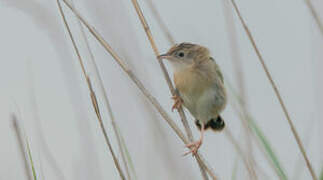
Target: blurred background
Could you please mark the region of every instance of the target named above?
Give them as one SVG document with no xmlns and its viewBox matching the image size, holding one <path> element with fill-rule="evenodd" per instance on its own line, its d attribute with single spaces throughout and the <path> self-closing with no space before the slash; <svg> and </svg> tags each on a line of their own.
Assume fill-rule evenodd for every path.
<svg viewBox="0 0 323 180">
<path fill-rule="evenodd" d="M 76 55 L 58 9 L 56 1 L 24 0 L 0 0 L 0 130 L 0 179 L 27 179 L 24 169 L 24 161 L 12 123 L 14 115 L 23 133 L 23 138 L 28 140 L 38 179 L 88 180 L 93 179 L 120 179 L 103 137 L 89 94 L 89 90 Z M 171 45 L 160 26 L 160 20 L 156 19 L 149 2 L 153 4 L 169 31 L 177 42 L 191 42 L 200 44 L 209 48 L 212 55 L 221 68 L 229 91 L 235 91 L 237 95 L 244 99 L 245 105 L 241 109 L 247 109 L 258 129 L 262 132 L 278 160 L 281 168 L 288 179 L 312 179 L 279 103 L 240 21 L 229 0 L 207 0 L 203 1 L 185 0 L 138 0 L 160 52 L 166 52 Z M 323 89 L 322 80 L 323 36 L 305 0 L 246 1 L 238 0 L 236 2 L 276 83 L 306 150 L 317 177 L 323 168 L 323 144 L 321 138 L 323 97 L 321 93 Z M 84 61 L 85 67 L 97 96 L 102 117 L 108 135 L 117 157 L 121 162 L 121 155 L 106 107 L 102 99 L 103 95 L 86 43 L 87 38 L 95 60 L 114 114 L 115 120 L 129 152 L 134 168 L 131 172 L 132 179 L 156 180 L 175 179 L 193 180 L 202 178 L 197 164 L 192 156 L 181 156 L 187 150 L 182 142 L 113 59 L 86 29 L 84 38 L 77 19 L 64 4 L 63 9 Z M 178 113 L 170 111 L 173 102 L 165 80 L 142 26 L 130 0 L 98 0 L 94 1 L 74 0 L 75 7 L 96 29 L 127 64 L 167 111 L 184 132 Z M 250 179 L 242 157 L 225 133 L 207 132 L 204 143 L 200 151 L 216 173 L 219 179 Z M 272 162 L 272 156 L 268 156 L 268 149 L 261 141 L 259 135 L 251 135 L 252 146 L 248 145 L 241 120 L 233 104 L 239 99 L 230 92 L 230 103 L 222 114 L 228 129 L 239 144 L 245 155 L 249 153 L 254 160 L 254 166 L 258 179 L 285 179 L 278 175 Z M 319 17 L 323 17 L 323 1 L 311 0 Z M 192 117 L 187 111 L 187 117 L 195 138 L 199 136 Z M 166 66 L 172 77 L 172 69 L 166 61 Z"/>
</svg>

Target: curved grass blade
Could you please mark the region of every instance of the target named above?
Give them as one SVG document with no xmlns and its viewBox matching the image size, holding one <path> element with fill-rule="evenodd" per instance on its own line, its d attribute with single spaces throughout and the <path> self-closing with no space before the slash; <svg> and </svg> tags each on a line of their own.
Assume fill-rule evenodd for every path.
<svg viewBox="0 0 323 180">
<path fill-rule="evenodd" d="M 286 180 L 288 179 L 285 172 L 280 164 L 280 163 L 275 153 L 268 140 L 259 126 L 255 123 L 254 119 L 249 116 L 248 117 L 248 122 L 251 128 L 254 132 L 260 141 L 264 148 L 266 152 L 270 158 L 276 170 L 276 171 L 281 179 Z"/>
<path fill-rule="evenodd" d="M 33 177 L 34 180 L 37 180 L 37 176 L 34 164 L 32 157 L 32 156 L 29 143 L 28 139 L 26 137 L 26 141 L 27 151 L 28 155 L 31 166 Z"/>
<path fill-rule="evenodd" d="M 124 140 L 124 138 L 121 134 L 121 133 L 119 128 L 118 125 L 116 129 L 117 131 L 121 136 L 120 135 L 121 144 L 123 147 L 124 152 L 126 156 L 128 163 L 129 166 L 131 170 L 133 175 L 133 179 L 135 180 L 137 179 L 137 175 L 135 170 L 133 161 L 132 160 L 131 156 L 129 152 L 126 144 Z"/>
<path fill-rule="evenodd" d="M 323 166 L 320 172 L 319 179 L 319 180 L 323 180 Z"/>
<path fill-rule="evenodd" d="M 245 112 L 246 118 L 250 127 L 254 133 L 255 137 L 260 141 L 274 168 L 274 169 L 281 180 L 288 180 L 288 178 L 279 160 L 269 141 L 261 129 L 257 124 L 254 119 L 249 112 Z M 233 95 L 234 98 L 233 99 L 237 101 L 237 103 L 240 107 L 244 105 L 243 104 L 241 97 L 236 93 L 231 85 L 227 82 L 228 89 L 230 90 Z"/>
</svg>

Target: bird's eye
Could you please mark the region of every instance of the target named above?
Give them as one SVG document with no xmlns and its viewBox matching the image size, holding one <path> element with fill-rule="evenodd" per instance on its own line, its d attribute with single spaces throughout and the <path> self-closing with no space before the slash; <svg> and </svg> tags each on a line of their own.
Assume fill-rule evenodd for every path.
<svg viewBox="0 0 323 180">
<path fill-rule="evenodd" d="M 184 57 L 185 54 L 182 52 L 181 52 L 177 55 L 180 57 Z"/>
</svg>

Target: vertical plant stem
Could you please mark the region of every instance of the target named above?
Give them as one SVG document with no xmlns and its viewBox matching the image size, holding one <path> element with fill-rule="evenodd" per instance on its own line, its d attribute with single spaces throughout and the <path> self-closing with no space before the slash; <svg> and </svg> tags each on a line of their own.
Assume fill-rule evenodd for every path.
<svg viewBox="0 0 323 180">
<path fill-rule="evenodd" d="M 68 32 L 69 36 L 71 40 L 75 51 L 78 57 L 79 62 L 81 66 L 82 72 L 87 83 L 90 93 L 91 101 L 99 122 L 101 130 L 104 136 L 105 140 L 106 143 L 112 156 L 114 163 L 117 169 L 122 180 L 125 180 L 125 177 L 123 172 L 120 166 L 120 164 L 117 158 L 116 157 L 106 131 L 103 123 L 96 97 L 95 93 L 93 90 L 92 85 L 90 79 L 87 74 L 81 56 L 77 47 L 74 39 L 68 24 L 66 20 L 65 15 L 63 11 L 60 3 L 59 0 L 57 0 L 57 3 L 59 7 L 59 11 L 61 15 L 64 22 L 64 24 Z"/>
<path fill-rule="evenodd" d="M 116 53 L 111 47 L 102 37 L 95 29 L 94 27 L 90 26 L 87 22 L 79 13 L 67 0 L 63 0 L 63 1 L 81 21 L 87 28 L 90 32 L 98 41 L 113 58 L 121 68 L 135 84 L 140 90 L 143 94 L 156 109 L 169 125 L 175 132 L 178 137 L 186 144 L 190 143 L 185 136 L 177 126 L 175 122 L 172 120 L 168 114 L 162 107 L 156 99 L 145 87 L 143 84 L 137 77 L 127 66 Z M 200 161 L 202 165 L 213 179 L 216 179 L 216 176 L 209 164 L 208 164 L 203 156 L 199 153 L 196 153 L 196 158 Z"/>
<path fill-rule="evenodd" d="M 31 152 L 29 143 L 27 137 L 26 139 L 26 143 L 28 156 L 30 161 L 32 171 L 33 177 L 34 180 L 37 180 L 37 176 L 33 160 Z"/>
<path fill-rule="evenodd" d="M 125 154 L 124 147 L 121 142 L 121 135 L 116 122 L 115 119 L 112 108 L 110 103 L 106 92 L 104 87 L 103 82 L 100 75 L 99 74 L 98 68 L 94 59 L 94 57 L 91 50 L 90 49 L 87 38 L 84 36 L 84 32 L 83 27 L 81 29 L 83 36 L 85 39 L 87 47 L 91 57 L 92 63 L 94 65 L 95 69 L 95 73 L 98 79 L 100 89 L 103 94 L 103 99 L 107 108 L 108 113 L 110 118 L 113 129 L 116 136 L 118 147 L 119 147 L 122 160 L 124 162 L 124 166 L 126 171 L 127 177 L 127 179 L 131 180 L 131 175 L 130 177 L 129 169 L 127 161 L 125 157 Z"/>
<path fill-rule="evenodd" d="M 323 25 L 321 21 L 320 20 L 319 16 L 312 3 L 311 0 L 305 0 L 305 2 L 309 9 L 316 23 L 317 24 L 320 31 L 323 36 Z"/>
<path fill-rule="evenodd" d="M 308 148 L 310 148 L 311 144 L 310 143 L 311 139 L 313 139 L 313 135 L 315 131 L 314 130 L 315 125 L 316 127 L 315 119 L 311 119 L 309 123 L 308 123 L 309 125 L 305 132 L 306 136 L 303 141 L 305 146 Z M 292 177 L 293 180 L 299 180 L 301 177 L 305 167 L 304 164 L 303 159 L 302 157 L 298 157 L 298 159 L 295 164 Z"/>
<path fill-rule="evenodd" d="M 54 173 L 58 179 L 63 180 L 65 180 L 66 179 L 58 164 L 47 143 L 45 137 L 46 137 L 44 133 L 41 125 L 42 121 L 40 120 L 39 111 L 38 113 L 39 108 L 37 103 L 36 101 L 36 97 L 34 85 L 34 78 L 33 80 L 31 61 L 30 63 L 28 63 L 29 69 L 28 67 L 29 73 L 29 81 L 30 87 L 31 105 L 33 108 L 33 112 L 35 123 L 35 127 L 37 134 L 39 142 L 43 151 L 42 151 L 44 155 L 43 155 L 54 172 Z"/>
<path fill-rule="evenodd" d="M 152 1 L 153 0 L 146 0 L 146 1 L 152 12 L 159 25 L 160 26 L 162 31 L 165 35 L 165 36 L 170 44 L 170 45 L 174 45 L 176 42 L 174 38 L 170 32 L 168 28 L 163 20 L 160 15 L 157 9 L 154 5 Z"/>
<path fill-rule="evenodd" d="M 23 133 L 21 128 L 19 127 L 17 117 L 13 114 L 12 113 L 11 117 L 13 125 L 14 130 L 17 137 L 17 138 L 21 152 L 22 153 L 24 158 L 24 162 L 25 172 L 28 180 L 35 179 L 33 180 L 37 180 L 37 176 L 34 163 L 31 152 L 29 142 L 27 137 L 23 137 Z M 29 166 L 30 163 L 30 168 L 32 173 L 30 173 Z M 26 149 L 24 148 L 26 145 Z M 26 140 L 24 141 L 23 139 L 24 139 Z M 28 162 L 29 159 L 29 164 Z"/>
<path fill-rule="evenodd" d="M 244 132 L 245 142 L 246 142 L 247 156 L 248 163 L 250 163 L 251 174 L 249 174 L 251 179 L 258 179 L 254 169 L 255 165 L 255 161 L 253 157 L 253 145 L 251 137 L 251 133 L 252 133 L 247 120 L 246 116 L 248 107 L 247 106 L 247 99 L 245 87 L 244 75 L 241 58 L 239 53 L 239 49 L 238 45 L 236 28 L 234 22 L 233 17 L 233 13 L 230 7 L 229 6 L 229 2 L 225 1 L 223 1 L 223 5 L 225 14 L 225 19 L 227 28 L 229 35 L 229 39 L 231 50 L 231 55 L 233 63 L 234 71 L 240 94 L 243 103 L 242 105 L 242 109 L 244 113 L 244 117 L 240 118 L 242 124 L 242 128 Z"/>
<path fill-rule="evenodd" d="M 234 100 L 236 101 L 232 103 L 232 105 L 233 109 L 240 118 L 246 118 L 248 122 L 249 125 L 253 131 L 254 132 L 251 137 L 255 139 L 257 143 L 256 144 L 264 155 L 264 156 L 269 163 L 269 164 L 276 173 L 281 180 L 287 180 L 288 178 L 277 157 L 274 151 L 266 137 L 262 131 L 258 126 L 248 111 L 246 113 L 248 114 L 244 114 L 241 106 L 243 105 L 241 99 L 232 87 L 232 85 L 227 81 L 228 86 L 231 91 Z"/>
<path fill-rule="evenodd" d="M 323 180 L 323 168 L 321 168 L 320 175 L 319 176 L 319 180 Z"/>
<path fill-rule="evenodd" d="M 236 150 L 239 155 L 240 153 L 240 156 L 243 160 L 245 164 L 251 178 L 252 178 L 256 177 L 255 170 L 254 170 L 249 162 L 248 157 L 246 154 L 247 153 L 244 153 L 242 149 L 238 143 L 234 138 L 230 130 L 227 127 L 224 132 L 231 143 L 232 143 Z"/>
<path fill-rule="evenodd" d="M 126 180 L 126 179 L 122 170 L 120 166 L 120 164 L 113 150 L 113 148 L 111 144 L 104 126 L 101 115 L 97 101 L 97 99 L 94 91 L 93 90 L 91 82 L 89 77 L 87 76 L 86 76 L 88 84 L 89 84 L 90 95 L 91 95 L 92 104 L 95 110 L 97 117 L 99 121 L 100 127 L 104 135 L 104 136 L 106 143 L 107 144 L 113 158 L 115 165 L 118 170 L 120 176 L 122 180 Z"/>
<path fill-rule="evenodd" d="M 167 38 L 170 44 L 173 45 L 175 44 L 175 40 L 174 40 L 172 35 L 165 24 L 157 10 L 152 2 L 152 0 L 146 0 L 152 11 L 156 19 L 164 34 Z M 224 132 L 226 133 L 229 140 L 233 145 L 238 153 L 242 158 L 251 177 L 252 178 L 256 179 L 256 174 L 252 164 L 244 157 L 245 155 L 242 151 L 242 149 L 238 143 L 233 137 L 230 132 Z M 238 73 L 237 74 L 239 80 L 238 80 L 241 91 L 245 91 L 244 90 L 244 84 L 242 70 L 240 62 L 237 62 L 235 67 L 236 67 Z M 235 54 L 238 54 L 237 49 L 237 47 L 235 47 Z M 246 121 L 241 121 L 245 124 L 247 124 L 247 121 L 245 120 Z M 239 61 L 239 58 L 234 58 L 236 61 Z M 248 126 L 248 125 L 247 126 L 250 134 L 250 132 L 251 132 Z M 245 93 L 243 92 L 241 94 L 245 95 Z M 250 138 L 249 136 L 246 138 Z M 248 145 L 248 147 L 252 147 L 250 146 Z M 248 152 L 250 153 L 249 149 Z M 250 157 L 249 155 L 248 159 Z M 254 161 L 249 161 L 252 162 Z"/>
<path fill-rule="evenodd" d="M 103 93 L 103 99 L 107 109 L 108 114 L 110 118 L 114 133 L 115 133 L 117 142 L 121 156 L 124 166 L 127 177 L 127 179 L 131 180 L 132 179 L 129 171 L 128 162 L 126 157 L 124 148 L 127 148 L 125 143 L 124 146 L 121 142 L 121 137 L 122 135 L 115 120 L 115 119 L 112 108 L 110 103 L 101 77 L 99 73 L 99 70 L 97 65 L 92 51 L 89 45 L 88 39 L 85 34 L 84 29 L 79 19 L 77 19 L 80 30 L 84 40 L 85 40 L 86 48 L 87 48 L 90 55 L 91 62 L 94 68 L 94 71 L 99 84 L 100 91 Z M 131 161 L 131 157 L 129 157 L 130 159 Z"/>
<path fill-rule="evenodd" d="M 23 157 L 24 163 L 24 170 L 26 177 L 28 180 L 32 180 L 32 176 L 30 172 L 29 167 L 28 159 L 25 148 L 24 137 L 23 139 L 22 134 L 20 128 L 18 124 L 18 122 L 17 118 L 15 114 L 12 114 L 11 116 L 13 127 L 13 129 L 15 133 L 19 147 L 19 151 L 22 157 Z"/>
<path fill-rule="evenodd" d="M 175 88 L 173 86 L 168 73 L 164 64 L 163 61 L 159 60 L 157 57 L 160 55 L 158 49 L 154 40 L 148 24 L 138 3 L 137 0 L 131 0 L 134 7 L 143 27 L 147 36 L 151 46 L 155 54 L 157 60 L 162 70 L 163 74 L 168 86 L 172 96 L 175 96 L 176 94 Z M 191 129 L 190 128 L 188 123 L 184 112 L 182 107 L 181 106 L 178 110 L 181 119 L 187 135 L 190 141 L 193 142 L 194 140 Z M 203 179 L 206 180 L 209 178 L 202 167 L 201 162 L 198 161 L 198 158 L 197 161 L 200 168 Z"/>
<path fill-rule="evenodd" d="M 250 41 L 259 59 L 268 79 L 269 79 L 271 85 L 277 97 L 285 115 L 292 132 L 300 150 L 305 161 L 308 169 L 313 179 L 313 180 L 317 180 L 317 178 L 310 162 L 308 158 L 305 150 L 300 138 L 294 125 L 292 121 L 278 89 L 274 81 L 273 80 L 271 75 L 258 48 L 257 47 L 254 39 L 249 29 L 241 15 L 239 10 L 235 2 L 235 0 L 231 0 L 233 6 L 243 26 L 244 30 L 245 30 Z"/>
</svg>

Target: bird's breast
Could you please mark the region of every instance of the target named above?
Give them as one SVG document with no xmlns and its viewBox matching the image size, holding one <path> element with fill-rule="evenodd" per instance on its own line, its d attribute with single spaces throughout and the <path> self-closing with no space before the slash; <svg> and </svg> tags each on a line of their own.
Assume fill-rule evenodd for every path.
<svg viewBox="0 0 323 180">
<path fill-rule="evenodd" d="M 179 92 L 181 98 L 183 99 L 184 105 L 191 113 L 195 118 L 205 123 L 212 118 L 216 117 L 223 109 L 226 103 L 226 95 L 224 87 L 222 81 L 217 77 L 217 73 L 213 71 L 199 71 L 199 69 L 188 68 L 181 71 L 174 72 L 174 82 L 176 87 Z"/>
<path fill-rule="evenodd" d="M 208 85 L 207 81 L 205 80 L 204 79 L 200 74 L 189 68 L 188 69 L 178 72 L 174 73 L 174 82 L 176 87 L 180 92 L 181 93 L 190 94 L 201 93 Z"/>
<path fill-rule="evenodd" d="M 179 91 L 180 95 L 184 102 L 184 106 L 194 114 L 194 111 L 196 104 L 197 101 L 203 93 L 210 85 L 206 79 L 201 75 L 193 69 L 188 68 L 188 69 L 177 72 L 174 73 L 174 82 L 177 90 Z"/>
</svg>

